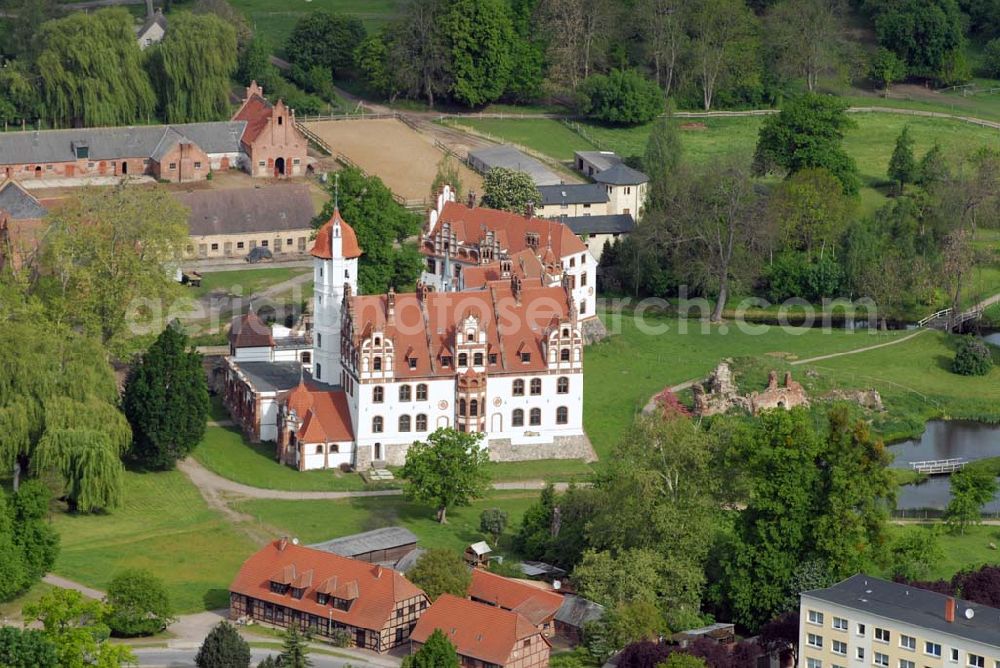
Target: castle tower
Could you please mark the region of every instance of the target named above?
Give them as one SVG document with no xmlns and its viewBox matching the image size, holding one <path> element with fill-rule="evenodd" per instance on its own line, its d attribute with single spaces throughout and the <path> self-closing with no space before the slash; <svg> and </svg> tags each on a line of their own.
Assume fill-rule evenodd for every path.
<svg viewBox="0 0 1000 668">
<path fill-rule="evenodd" d="M 341 383 L 341 321 L 345 293 L 348 285 L 353 295 L 357 293 L 358 258 L 362 254 L 354 231 L 340 216 L 339 209 L 335 209 L 332 218 L 320 228 L 311 251 L 314 261 L 313 376 L 317 380 L 330 384 Z"/>
</svg>

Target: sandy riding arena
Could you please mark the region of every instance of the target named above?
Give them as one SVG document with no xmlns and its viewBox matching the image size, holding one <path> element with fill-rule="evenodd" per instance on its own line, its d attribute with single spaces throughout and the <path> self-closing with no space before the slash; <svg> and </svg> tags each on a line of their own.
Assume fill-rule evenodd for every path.
<svg viewBox="0 0 1000 668">
<path fill-rule="evenodd" d="M 396 119 L 319 121 L 308 123 L 307 127 L 325 141 L 337 153 L 342 154 L 369 174 L 380 177 L 393 192 L 409 201 L 421 201 L 429 198 L 430 188 L 436 174 L 437 165 L 445 153 L 433 145 L 432 139 L 421 134 Z M 482 181 L 480 176 L 457 161 L 465 190 L 482 191 Z"/>
</svg>

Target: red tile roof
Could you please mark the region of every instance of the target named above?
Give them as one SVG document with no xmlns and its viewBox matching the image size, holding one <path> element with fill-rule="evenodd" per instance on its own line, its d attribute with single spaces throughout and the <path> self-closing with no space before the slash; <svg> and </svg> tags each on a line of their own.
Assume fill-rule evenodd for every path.
<svg viewBox="0 0 1000 668">
<path fill-rule="evenodd" d="M 517 612 L 536 625 L 540 625 L 552 619 L 563 603 L 563 596 L 554 592 L 542 590 L 514 579 L 508 578 L 474 568 L 468 596 L 497 605 L 501 608 Z"/>
<path fill-rule="evenodd" d="M 502 666 L 507 664 L 524 639 L 538 636 L 533 642 L 548 642 L 531 622 L 516 613 L 462 599 L 448 594 L 442 594 L 419 619 L 411 634 L 411 640 L 424 643 L 435 629 L 440 629 L 456 648 L 459 654 Z"/>
<path fill-rule="evenodd" d="M 545 267 L 539 257 L 530 249 L 526 249 L 511 256 L 511 274 L 527 280 L 525 284 L 537 282 L 545 276 Z M 501 263 L 499 261 L 487 264 L 468 267 L 462 270 L 462 281 L 464 289 L 475 289 L 482 288 L 488 283 L 502 279 Z"/>
<path fill-rule="evenodd" d="M 246 121 L 247 125 L 242 136 L 242 142 L 248 145 L 254 141 L 267 125 L 272 113 L 273 107 L 268 101 L 259 95 L 254 94 L 248 98 L 234 116 L 232 120 L 237 121 Z"/>
<path fill-rule="evenodd" d="M 431 236 L 440 231 L 444 223 L 450 223 L 452 231 L 460 244 L 477 244 L 484 238 L 487 231 L 494 232 L 501 248 L 511 255 L 530 248 L 527 241 L 528 232 L 538 236 L 538 249 L 543 252 L 548 246 L 559 258 L 586 251 L 586 246 L 567 226 L 558 221 L 521 215 L 505 211 L 469 206 L 455 202 L 447 202 L 443 208 Z M 425 245 L 424 251 L 429 252 Z"/>
<path fill-rule="evenodd" d="M 396 604 L 423 595 L 423 591 L 394 570 L 319 550 L 276 540 L 268 544 L 245 561 L 230 587 L 230 591 L 357 627 L 378 631 L 384 628 L 391 618 Z M 291 583 L 306 589 L 301 599 L 270 591 L 271 580 Z M 328 604 L 318 604 L 316 592 L 331 593 L 337 597 L 354 601 L 346 612 Z"/>
<path fill-rule="evenodd" d="M 274 342 L 270 326 L 264 323 L 255 312 L 251 310 L 246 314 L 233 319 L 229 335 L 230 344 L 236 348 L 259 347 L 274 347 Z"/>
<path fill-rule="evenodd" d="M 322 259 L 332 259 L 331 238 L 335 224 L 340 226 L 342 240 L 342 257 L 347 258 L 356 258 L 361 256 L 363 252 L 359 246 L 355 232 L 349 224 L 344 221 L 340 214 L 339 209 L 335 209 L 331 218 L 318 231 L 311 253 L 315 257 Z"/>
<path fill-rule="evenodd" d="M 544 353 L 547 334 L 560 322 L 569 320 L 570 306 L 564 287 L 543 287 L 539 284 L 521 286 L 519 300 L 509 282 L 490 283 L 488 290 L 457 292 L 427 292 L 422 299 L 417 293 L 396 294 L 393 321 L 387 318 L 388 295 L 355 296 L 351 298 L 349 334 L 356 345 L 376 331 L 391 339 L 394 345 L 393 371 L 396 377 L 409 378 L 454 374 L 456 329 L 469 314 L 475 314 L 486 333 L 487 354 L 498 353 L 497 366 L 488 366 L 489 373 L 523 373 L 547 370 Z M 442 356 L 453 357 L 451 368 L 442 366 Z M 530 353 L 530 361 L 522 362 L 521 352 Z"/>
<path fill-rule="evenodd" d="M 352 441 L 353 437 L 352 423 L 345 392 L 336 390 L 322 389 L 308 385 L 303 381 L 295 388 L 289 392 L 285 399 L 287 406 L 294 411 L 302 422 L 296 437 L 303 443 L 318 443 Z"/>
</svg>

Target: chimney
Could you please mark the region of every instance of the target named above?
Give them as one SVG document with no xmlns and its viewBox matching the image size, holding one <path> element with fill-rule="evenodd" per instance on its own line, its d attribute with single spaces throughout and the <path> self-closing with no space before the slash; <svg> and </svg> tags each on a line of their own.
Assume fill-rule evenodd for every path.
<svg viewBox="0 0 1000 668">
<path fill-rule="evenodd" d="M 393 287 L 390 286 L 387 296 L 387 304 L 386 308 L 387 312 L 386 316 L 388 324 L 394 324 L 395 304 L 395 299 L 396 295 Z"/>
<path fill-rule="evenodd" d="M 475 207 L 476 195 L 475 191 L 470 190 L 468 194 L 467 205 L 470 209 Z"/>
<path fill-rule="evenodd" d="M 283 551 L 286 547 L 288 543 L 288 539 L 287 536 L 283 536 L 278 542 L 277 547 L 279 551 Z"/>
<path fill-rule="evenodd" d="M 146 0 L 146 6 L 147 18 L 152 18 L 154 15 L 153 0 Z"/>
<path fill-rule="evenodd" d="M 515 302 L 519 307 L 521 304 L 521 280 L 517 275 L 513 275 L 511 281 L 511 287 L 513 295 L 515 298 Z"/>
<path fill-rule="evenodd" d="M 530 219 L 530 218 L 534 217 L 535 203 L 532 201 L 528 201 L 526 205 L 525 212 L 525 217 Z"/>
<path fill-rule="evenodd" d="M 376 564 L 373 570 L 373 574 L 376 579 L 380 579 L 383 570 L 381 565 Z"/>
<path fill-rule="evenodd" d="M 945 612 L 944 616 L 946 622 L 953 623 L 955 619 L 955 613 L 956 603 L 954 597 L 947 597 L 945 604 Z"/>
</svg>

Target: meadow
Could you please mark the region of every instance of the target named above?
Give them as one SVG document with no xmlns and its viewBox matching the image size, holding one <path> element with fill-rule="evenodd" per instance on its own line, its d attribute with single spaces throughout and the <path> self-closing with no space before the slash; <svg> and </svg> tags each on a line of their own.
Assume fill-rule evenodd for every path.
<svg viewBox="0 0 1000 668">
<path fill-rule="evenodd" d="M 245 14 L 255 32 L 263 35 L 280 51 L 285 40 L 292 30 L 297 20 L 307 13 L 315 11 L 329 11 L 346 14 L 361 19 L 370 32 L 378 28 L 396 16 L 402 4 L 401 0 L 283 0 L 279 2 L 272 0 L 229 0 L 230 4 Z"/>
<path fill-rule="evenodd" d="M 938 542 L 942 553 L 941 558 L 934 563 L 926 577 L 931 580 L 940 579 L 950 579 L 956 572 L 968 568 L 975 568 L 983 564 L 997 564 L 1000 560 L 1000 556 L 994 546 L 1000 543 L 1000 526 L 991 525 L 968 526 L 963 534 L 949 533 L 942 524 L 918 523 L 893 524 L 889 525 L 889 536 L 895 536 L 908 531 L 933 531 L 939 534 Z"/>
</svg>

